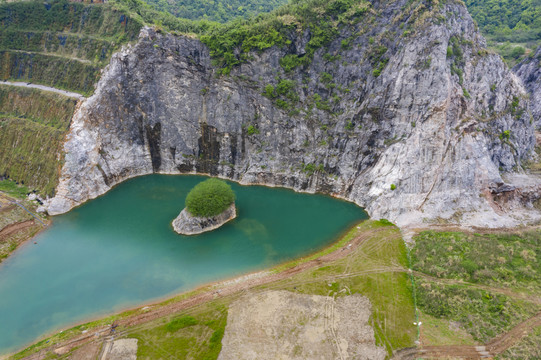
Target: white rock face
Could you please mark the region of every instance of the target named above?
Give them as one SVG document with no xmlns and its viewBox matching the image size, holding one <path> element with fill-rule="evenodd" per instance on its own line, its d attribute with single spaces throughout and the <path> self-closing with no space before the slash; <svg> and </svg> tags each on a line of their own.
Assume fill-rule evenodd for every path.
<svg viewBox="0 0 541 360">
<path fill-rule="evenodd" d="M 176 232 L 183 235 L 194 235 L 214 230 L 220 227 L 237 216 L 234 202 L 231 206 L 221 213 L 212 217 L 197 217 L 190 214 L 186 208 L 182 210 L 178 217 L 172 222 L 173 227 Z"/>
<path fill-rule="evenodd" d="M 114 55 L 95 92 L 76 112 L 65 146 L 66 156 L 56 196 L 48 205 L 49 214 L 58 214 L 104 193 L 114 185 L 130 177 L 153 173 L 178 174 L 199 172 L 244 183 L 286 187 L 305 192 L 322 192 L 352 201 L 365 208 L 371 217 L 388 219 L 402 226 L 439 222 L 457 223 L 489 227 L 510 226 L 540 218 L 537 212 L 500 211 L 495 201 L 498 189 L 505 185 L 500 173 L 519 171 L 522 161 L 530 157 L 534 144 L 534 130 L 526 101 L 514 101 L 526 97 L 520 82 L 506 67 L 498 55 L 490 53 L 463 5 L 449 2 L 436 9 L 408 36 L 389 35 L 404 33 L 400 26 L 408 17 L 401 13 L 406 1 L 375 3 L 374 19 L 367 31 L 363 22 L 344 29 L 328 46 L 317 51 L 311 64 L 285 74 L 278 59 L 303 47 L 309 32 L 301 36 L 292 31 L 290 48 L 274 47 L 253 55 L 253 59 L 233 69 L 230 76 L 217 76 L 217 69 L 212 66 L 208 48 L 198 40 L 159 34 L 148 28 L 142 30 L 138 43 Z M 289 109 L 283 109 L 261 94 L 267 85 L 277 86 L 277 77 L 293 81 L 299 100 Z M 388 60 L 379 77 L 374 75 L 375 64 L 370 55 L 378 49 L 369 38 L 376 38 Z M 461 45 L 461 59 L 446 54 L 455 40 Z M 331 74 L 334 87 L 330 87 L 320 80 L 323 73 Z M 341 61 L 329 61 L 324 54 L 341 55 Z M 350 41 L 351 47 L 344 51 L 341 40 Z M 363 34 L 351 40 L 351 34 Z M 323 103 L 314 102 L 318 95 Z"/>
</svg>

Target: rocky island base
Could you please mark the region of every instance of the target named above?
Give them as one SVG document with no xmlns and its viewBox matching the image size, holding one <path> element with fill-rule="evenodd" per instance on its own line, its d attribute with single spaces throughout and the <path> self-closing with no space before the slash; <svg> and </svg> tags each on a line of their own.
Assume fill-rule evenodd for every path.
<svg viewBox="0 0 541 360">
<path fill-rule="evenodd" d="M 217 215 L 209 217 L 200 217 L 191 215 L 185 207 L 179 215 L 172 223 L 174 230 L 178 233 L 184 235 L 195 235 L 216 229 L 220 227 L 237 216 L 235 204 L 234 203 L 221 213 Z"/>
</svg>

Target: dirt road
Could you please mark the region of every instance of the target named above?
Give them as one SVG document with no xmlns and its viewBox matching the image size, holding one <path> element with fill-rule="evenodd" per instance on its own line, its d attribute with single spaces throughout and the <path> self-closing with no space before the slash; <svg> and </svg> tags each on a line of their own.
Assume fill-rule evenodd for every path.
<svg viewBox="0 0 541 360">
<path fill-rule="evenodd" d="M 66 96 L 76 98 L 80 100 L 84 100 L 85 98 L 84 96 L 78 93 L 72 92 L 67 91 L 55 88 L 42 85 L 28 83 L 26 82 L 16 82 L 4 81 L 0 81 L 0 85 L 5 85 L 21 87 L 31 88 L 48 91 L 57 93 Z"/>
</svg>

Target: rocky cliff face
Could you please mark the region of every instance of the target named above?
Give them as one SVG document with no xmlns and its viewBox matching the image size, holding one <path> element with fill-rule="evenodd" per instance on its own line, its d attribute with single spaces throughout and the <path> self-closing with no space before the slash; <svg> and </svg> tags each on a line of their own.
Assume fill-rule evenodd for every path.
<svg viewBox="0 0 541 360">
<path fill-rule="evenodd" d="M 212 65 L 208 48 L 196 39 L 159 33 L 149 28 L 142 29 L 138 43 L 116 54 L 102 76 L 95 94 L 84 103 L 75 115 L 65 148 L 67 154 L 57 195 L 49 204 L 50 214 L 59 214 L 103 193 L 126 178 L 151 173 L 203 173 L 235 180 L 245 184 L 263 184 L 289 187 L 299 191 L 323 192 L 351 200 L 363 207 L 375 218 L 387 218 L 403 225 L 444 219 L 486 226 L 509 225 L 517 221 L 495 207 L 491 192 L 504 184 L 499 172 L 520 168 L 521 162 L 529 156 L 534 144 L 533 126 L 520 83 L 495 54 L 489 53 L 463 4 L 452 1 L 444 3 L 431 2 L 412 13 L 403 11 L 407 1 L 372 3 L 370 19 L 339 30 L 339 35 L 329 45 L 318 50 L 311 64 L 286 73 L 278 62 L 286 54 L 303 55 L 303 50 L 311 35 L 310 30 L 290 33 L 291 44 L 284 48 L 275 47 L 252 54 L 251 60 L 234 68 L 229 76 L 220 76 Z M 285 78 L 295 96 L 285 97 L 265 90 L 269 84 L 277 88 Z M 282 98 L 293 106 L 283 106 Z"/>
<path fill-rule="evenodd" d="M 513 69 L 523 82 L 526 89 L 530 95 L 530 105 L 533 118 L 536 128 L 541 129 L 541 51 L 541 47 L 537 49 L 537 50 L 534 56 L 530 58 L 527 58 L 519 64 Z"/>
</svg>

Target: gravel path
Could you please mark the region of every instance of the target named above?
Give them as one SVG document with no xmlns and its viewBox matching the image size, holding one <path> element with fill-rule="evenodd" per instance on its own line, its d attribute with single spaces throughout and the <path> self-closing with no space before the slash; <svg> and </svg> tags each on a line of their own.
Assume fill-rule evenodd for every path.
<svg viewBox="0 0 541 360">
<path fill-rule="evenodd" d="M 16 82 L 4 81 L 0 81 L 0 85 L 18 86 L 19 87 L 31 88 L 43 90 L 57 93 L 66 96 L 76 98 L 80 100 L 82 100 L 86 99 L 84 96 L 78 93 L 72 92 L 67 91 L 55 88 L 42 85 L 28 83 L 26 82 Z"/>
</svg>

